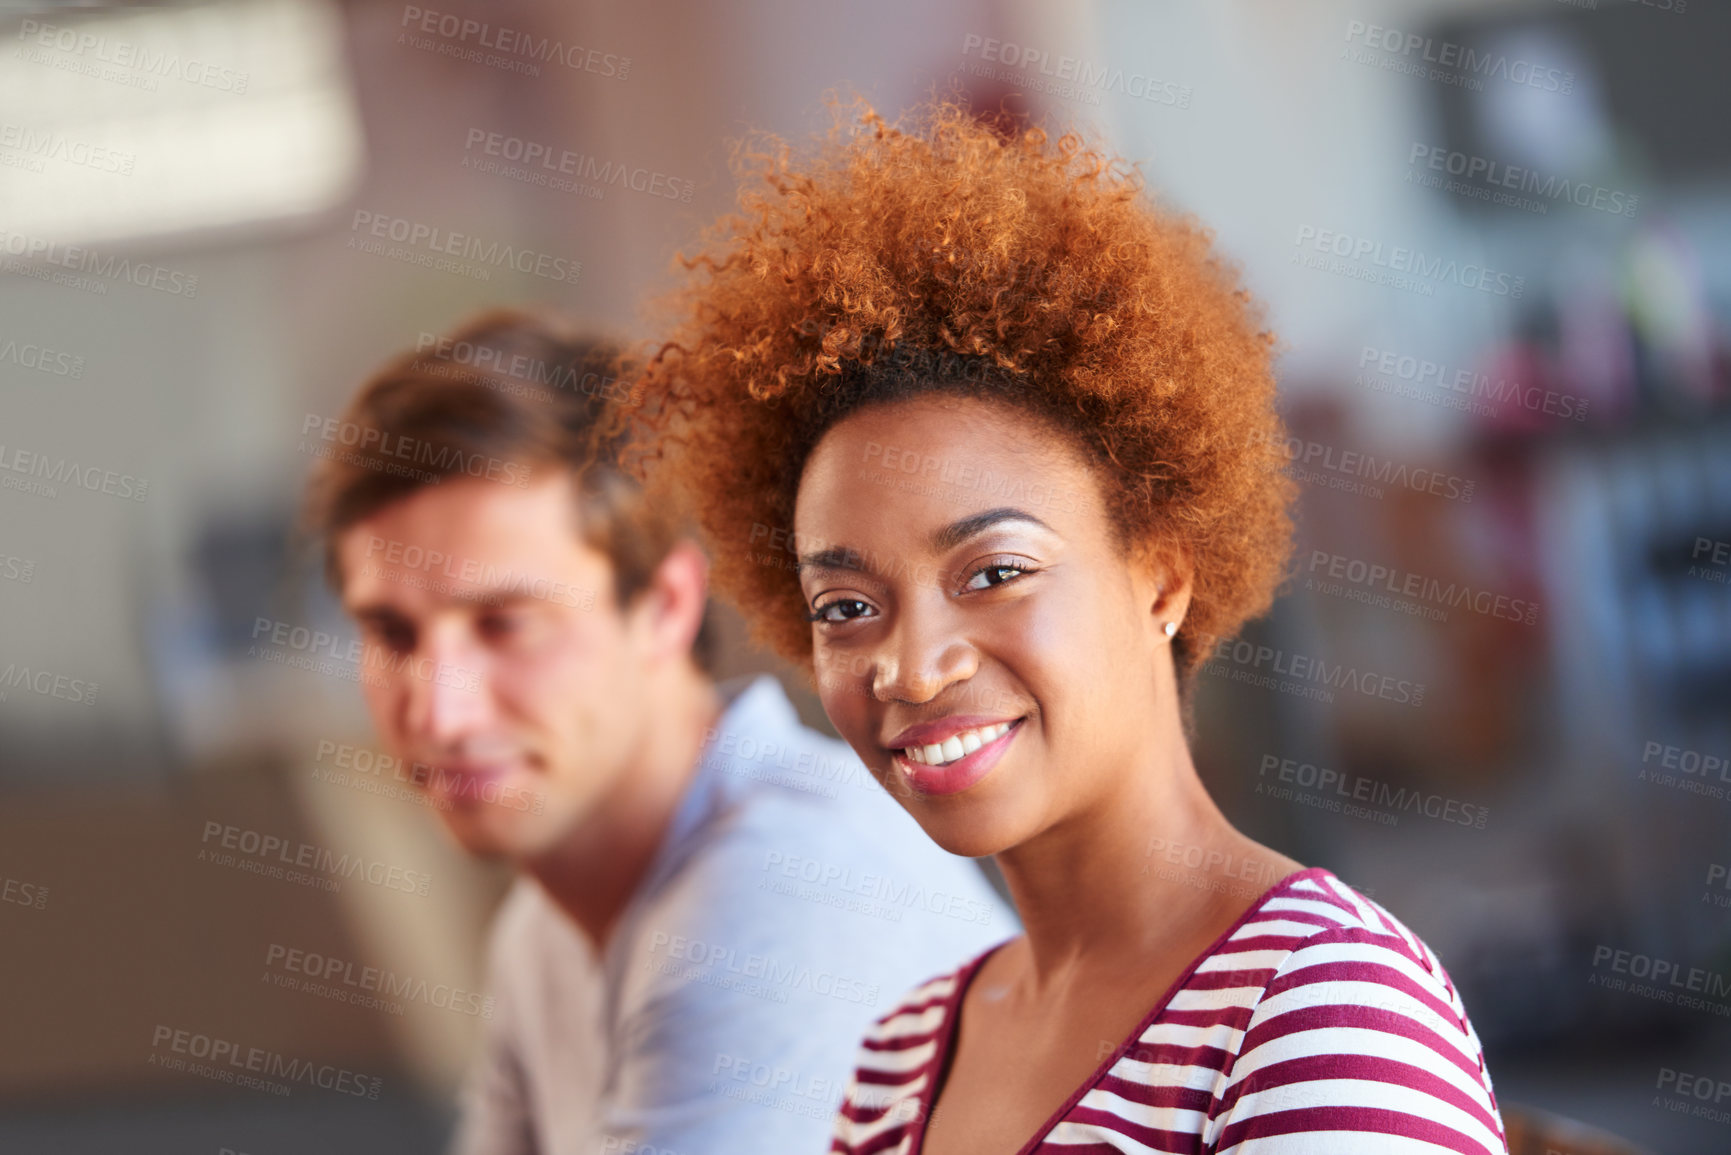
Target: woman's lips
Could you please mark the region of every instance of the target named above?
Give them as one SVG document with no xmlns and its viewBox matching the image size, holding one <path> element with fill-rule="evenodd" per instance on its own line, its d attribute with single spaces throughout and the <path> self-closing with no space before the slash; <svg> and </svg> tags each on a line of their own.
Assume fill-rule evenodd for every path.
<svg viewBox="0 0 1731 1155">
<path fill-rule="evenodd" d="M 1004 734 L 957 760 L 939 766 L 911 761 L 901 749 L 894 752 L 893 760 L 903 779 L 912 785 L 916 793 L 929 796 L 959 793 L 976 784 L 992 770 L 1019 732 L 1026 717 L 1016 720 Z"/>
</svg>

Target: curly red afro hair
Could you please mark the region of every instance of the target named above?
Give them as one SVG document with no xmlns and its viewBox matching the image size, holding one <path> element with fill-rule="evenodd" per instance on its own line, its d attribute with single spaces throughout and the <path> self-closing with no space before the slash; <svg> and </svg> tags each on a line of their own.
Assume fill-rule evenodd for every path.
<svg viewBox="0 0 1731 1155">
<path fill-rule="evenodd" d="M 1182 559 L 1193 575 L 1193 599 L 1173 651 L 1183 686 L 1213 646 L 1269 607 L 1291 550 L 1294 483 L 1282 474 L 1284 431 L 1274 408 L 1273 340 L 1233 268 L 1212 252 L 1212 234 L 1192 218 L 1160 211 L 1143 198 L 1140 174 L 1072 131 L 1053 139 L 1037 127 L 1006 136 L 948 101 L 931 103 L 893 126 L 863 102 L 840 112 L 826 144 L 803 166 L 776 137 L 741 143 L 733 158 L 741 182 L 740 211 L 712 225 L 697 256 L 680 258 L 691 275 L 664 299 L 670 329 L 640 359 L 639 468 L 686 507 L 707 540 L 715 589 L 742 611 L 755 641 L 810 672 L 813 639 L 796 573 L 790 564 L 762 564 L 753 553 L 769 528 L 790 532 L 798 483 L 809 454 L 826 429 L 863 406 L 939 389 L 1002 399 L 1047 422 L 1092 460 L 1124 554 Z"/>
</svg>

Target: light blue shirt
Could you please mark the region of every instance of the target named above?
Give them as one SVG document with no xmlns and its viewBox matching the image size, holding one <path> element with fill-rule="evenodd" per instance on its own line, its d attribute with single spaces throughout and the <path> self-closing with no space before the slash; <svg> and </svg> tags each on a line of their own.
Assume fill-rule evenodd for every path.
<svg viewBox="0 0 1731 1155">
<path fill-rule="evenodd" d="M 835 1113 L 865 1029 L 908 990 L 1021 931 L 1013 910 L 996 895 L 976 863 L 941 851 L 869 774 L 848 745 L 804 726 L 775 677 L 760 675 L 717 685 L 727 704 L 657 855 L 601 955 L 533 880 L 520 877 L 500 909 L 490 942 L 489 985 L 496 1000 L 452 1150 L 460 1155 L 818 1155 L 828 1147 Z"/>
</svg>

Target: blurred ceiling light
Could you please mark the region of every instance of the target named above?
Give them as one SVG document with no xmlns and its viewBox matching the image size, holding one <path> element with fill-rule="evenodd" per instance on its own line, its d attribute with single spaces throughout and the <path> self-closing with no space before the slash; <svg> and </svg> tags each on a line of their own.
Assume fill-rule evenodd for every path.
<svg viewBox="0 0 1731 1155">
<path fill-rule="evenodd" d="M 342 49 L 343 19 L 331 0 L 229 0 L 219 3 L 74 14 L 37 14 L 10 24 L 10 47 L 0 51 L 0 233 L 67 243 L 118 242 L 275 222 L 318 213 L 341 201 L 358 181 L 363 155 L 361 128 Z"/>
</svg>

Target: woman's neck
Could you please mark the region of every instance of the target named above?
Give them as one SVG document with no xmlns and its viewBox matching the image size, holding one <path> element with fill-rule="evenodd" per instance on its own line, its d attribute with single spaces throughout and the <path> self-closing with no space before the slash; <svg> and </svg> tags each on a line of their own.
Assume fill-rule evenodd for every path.
<svg viewBox="0 0 1731 1155">
<path fill-rule="evenodd" d="M 1036 991 L 1141 965 L 1154 952 L 1204 948 L 1276 880 L 1300 866 L 1288 858 L 1265 849 L 1232 827 L 1200 782 L 1179 726 L 1163 727 L 1170 739 L 1143 747 L 1147 753 L 1112 777 L 1107 788 L 1029 840 L 996 856 L 1026 932 L 1032 984 Z"/>
</svg>

